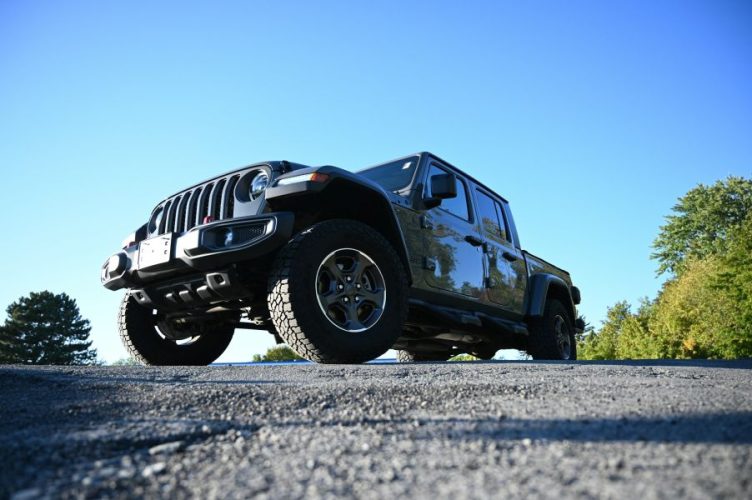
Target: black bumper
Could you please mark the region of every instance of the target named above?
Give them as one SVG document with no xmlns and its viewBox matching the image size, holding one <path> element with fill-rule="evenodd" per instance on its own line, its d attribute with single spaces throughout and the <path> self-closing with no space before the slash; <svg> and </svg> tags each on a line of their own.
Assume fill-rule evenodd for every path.
<svg viewBox="0 0 752 500">
<path fill-rule="evenodd" d="M 102 285 L 111 290 L 126 288 L 140 288 L 158 281 L 170 280 L 175 277 L 197 271 L 203 275 L 222 270 L 231 264 L 251 260 L 276 251 L 291 238 L 295 214 L 291 212 L 279 212 L 248 217 L 229 219 L 198 226 L 181 235 L 169 234 L 143 241 L 111 256 L 101 269 Z M 231 231 L 233 236 L 226 238 Z M 234 236 L 238 241 L 232 242 Z"/>
</svg>

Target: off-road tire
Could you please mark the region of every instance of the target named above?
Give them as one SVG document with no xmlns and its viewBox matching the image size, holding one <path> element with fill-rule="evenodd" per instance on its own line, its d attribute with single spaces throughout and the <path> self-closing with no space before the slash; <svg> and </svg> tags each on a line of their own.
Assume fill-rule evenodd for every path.
<svg viewBox="0 0 752 500">
<path fill-rule="evenodd" d="M 118 316 L 118 327 L 121 340 L 130 356 L 145 365 L 172 366 L 176 365 L 199 366 L 207 365 L 215 361 L 226 349 L 233 337 L 235 325 L 229 322 L 221 322 L 206 328 L 207 333 L 201 335 L 192 343 L 185 345 L 180 345 L 160 335 L 155 325 L 153 310 L 142 306 L 127 292 L 122 300 Z"/>
<path fill-rule="evenodd" d="M 566 307 L 557 299 L 549 298 L 544 309 L 544 315 L 530 323 L 530 333 L 527 352 L 536 360 L 576 360 L 576 343 L 574 333 L 574 325 L 570 314 Z M 569 355 L 564 354 L 557 339 L 557 321 L 566 331 L 569 341 Z"/>
<path fill-rule="evenodd" d="M 281 338 L 302 357 L 320 363 L 360 363 L 376 358 L 388 350 L 399 336 L 407 314 L 407 280 L 403 264 L 391 244 L 379 233 L 368 225 L 349 219 L 333 219 L 318 223 L 297 234 L 280 251 L 273 265 L 268 284 L 268 307 L 273 322 Z M 379 319 L 367 329 L 358 333 L 342 330 L 333 324 L 319 305 L 316 287 L 318 270 L 325 257 L 341 249 L 353 249 L 364 253 L 373 260 L 383 276 L 386 293 L 386 301 Z"/>
<path fill-rule="evenodd" d="M 397 350 L 397 361 L 401 363 L 420 362 L 432 362 L 447 361 L 453 354 L 449 352 L 415 352 L 404 350 Z"/>
</svg>

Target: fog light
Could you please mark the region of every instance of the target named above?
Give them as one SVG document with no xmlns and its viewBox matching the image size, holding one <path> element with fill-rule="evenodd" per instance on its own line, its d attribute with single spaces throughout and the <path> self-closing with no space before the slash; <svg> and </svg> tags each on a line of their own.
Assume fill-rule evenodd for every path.
<svg viewBox="0 0 752 500">
<path fill-rule="evenodd" d="M 230 227 L 225 230 L 224 235 L 224 246 L 230 246 L 233 244 L 234 234 L 233 229 Z"/>
<path fill-rule="evenodd" d="M 115 254 L 110 257 L 107 264 L 107 270 L 108 274 L 114 274 L 119 272 L 123 270 L 124 264 L 124 259 L 122 254 Z"/>
</svg>

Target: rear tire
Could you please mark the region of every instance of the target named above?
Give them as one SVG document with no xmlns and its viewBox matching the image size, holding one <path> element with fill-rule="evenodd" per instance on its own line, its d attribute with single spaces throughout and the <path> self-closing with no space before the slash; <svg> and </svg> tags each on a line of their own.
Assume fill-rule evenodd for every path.
<svg viewBox="0 0 752 500">
<path fill-rule="evenodd" d="M 548 299 L 545 308 L 543 317 L 536 320 L 531 324 L 529 342 L 527 351 L 536 360 L 577 360 L 573 321 L 567 309 L 558 299 Z"/>
<path fill-rule="evenodd" d="M 407 311 L 407 280 L 402 262 L 389 242 L 379 233 L 369 226 L 353 220 L 333 219 L 318 223 L 296 235 L 278 254 L 269 279 L 268 307 L 273 322 L 282 339 L 302 357 L 320 363 L 360 363 L 376 358 L 388 350 L 400 335 Z"/>
<path fill-rule="evenodd" d="M 118 318 L 118 326 L 121 340 L 130 355 L 144 365 L 173 366 L 177 365 L 198 366 L 208 365 L 216 360 L 226 349 L 232 339 L 235 328 L 235 323 L 225 321 L 214 324 L 201 324 L 201 334 L 193 336 L 188 342 L 182 344 L 163 335 L 158 328 L 158 318 L 152 310 L 142 306 L 127 292 L 121 303 Z"/>
</svg>

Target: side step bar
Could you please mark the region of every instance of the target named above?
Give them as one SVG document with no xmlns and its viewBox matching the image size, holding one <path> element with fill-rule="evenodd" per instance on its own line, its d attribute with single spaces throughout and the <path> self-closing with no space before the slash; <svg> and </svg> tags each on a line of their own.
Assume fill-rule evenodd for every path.
<svg viewBox="0 0 752 500">
<path fill-rule="evenodd" d="M 493 316 L 480 312 L 470 312 L 443 306 L 434 305 L 419 299 L 409 298 L 409 307 L 428 313 L 436 318 L 438 322 L 450 328 L 453 327 L 466 330 L 468 329 L 497 330 L 509 335 L 518 336 L 528 336 L 529 333 L 526 325 L 522 323 Z"/>
</svg>

